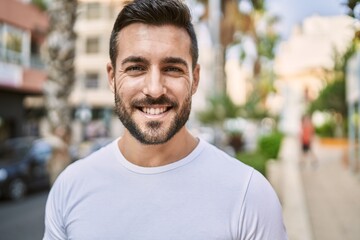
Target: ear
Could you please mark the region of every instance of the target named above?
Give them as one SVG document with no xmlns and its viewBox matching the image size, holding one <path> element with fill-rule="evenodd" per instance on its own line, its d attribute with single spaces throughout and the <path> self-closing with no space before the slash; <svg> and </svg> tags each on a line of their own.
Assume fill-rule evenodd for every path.
<svg viewBox="0 0 360 240">
<path fill-rule="evenodd" d="M 106 67 L 107 69 L 108 84 L 110 89 L 113 93 L 115 92 L 114 87 L 115 87 L 114 83 L 115 79 L 115 70 L 110 62 L 108 62 Z"/>
<path fill-rule="evenodd" d="M 192 90 L 192 94 L 193 96 L 196 92 L 197 91 L 200 79 L 200 66 L 201 65 L 197 64 L 193 71 L 193 79 Z"/>
</svg>

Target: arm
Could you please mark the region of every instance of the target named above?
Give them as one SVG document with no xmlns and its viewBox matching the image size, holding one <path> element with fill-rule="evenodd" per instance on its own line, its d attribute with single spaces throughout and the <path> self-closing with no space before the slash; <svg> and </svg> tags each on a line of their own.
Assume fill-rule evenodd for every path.
<svg viewBox="0 0 360 240">
<path fill-rule="evenodd" d="M 48 197 L 46 205 L 45 216 L 45 230 L 43 240 L 66 240 L 67 238 L 65 232 L 65 227 L 64 227 L 62 214 L 63 210 L 61 202 L 62 197 L 61 194 L 61 181 L 56 181 L 51 190 Z"/>
<path fill-rule="evenodd" d="M 244 201 L 241 212 L 239 222 L 240 222 L 239 231 L 239 239 L 244 240 L 262 240 L 267 239 L 286 240 L 288 239 L 285 227 L 283 221 L 281 206 L 277 196 L 269 182 L 258 172 L 254 171 L 250 180 Z"/>
</svg>

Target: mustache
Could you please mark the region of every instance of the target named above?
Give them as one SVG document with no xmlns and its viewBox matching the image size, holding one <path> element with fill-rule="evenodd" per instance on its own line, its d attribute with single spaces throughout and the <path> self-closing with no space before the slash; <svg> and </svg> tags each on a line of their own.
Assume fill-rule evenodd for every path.
<svg viewBox="0 0 360 240">
<path fill-rule="evenodd" d="M 178 103 L 176 101 L 172 100 L 168 97 L 164 95 L 161 96 L 157 98 L 154 98 L 150 96 L 146 96 L 146 97 L 142 99 L 134 100 L 131 103 L 131 105 L 135 107 L 142 107 L 152 105 L 168 105 L 173 107 L 177 107 L 178 105 Z"/>
</svg>

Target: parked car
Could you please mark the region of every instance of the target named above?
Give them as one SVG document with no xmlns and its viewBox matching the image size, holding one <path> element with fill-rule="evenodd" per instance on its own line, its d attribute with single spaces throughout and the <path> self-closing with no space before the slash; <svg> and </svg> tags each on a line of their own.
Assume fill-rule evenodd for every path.
<svg viewBox="0 0 360 240">
<path fill-rule="evenodd" d="M 0 143 L 0 197 L 6 197 L 15 200 L 23 198 L 28 191 L 48 187 L 49 185 L 49 176 L 46 168 L 46 164 L 51 155 L 51 146 L 44 140 L 33 137 L 24 137 L 20 138 L 9 139 L 4 142 Z"/>
</svg>

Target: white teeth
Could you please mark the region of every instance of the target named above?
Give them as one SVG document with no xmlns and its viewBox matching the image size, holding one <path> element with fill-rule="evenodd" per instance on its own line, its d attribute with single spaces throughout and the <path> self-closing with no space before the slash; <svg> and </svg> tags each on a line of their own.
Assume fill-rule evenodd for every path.
<svg viewBox="0 0 360 240">
<path fill-rule="evenodd" d="M 144 108 L 146 107 L 142 108 L 142 111 L 147 114 L 154 115 L 158 115 L 166 111 L 166 108 L 165 107 L 157 108 Z"/>
</svg>

